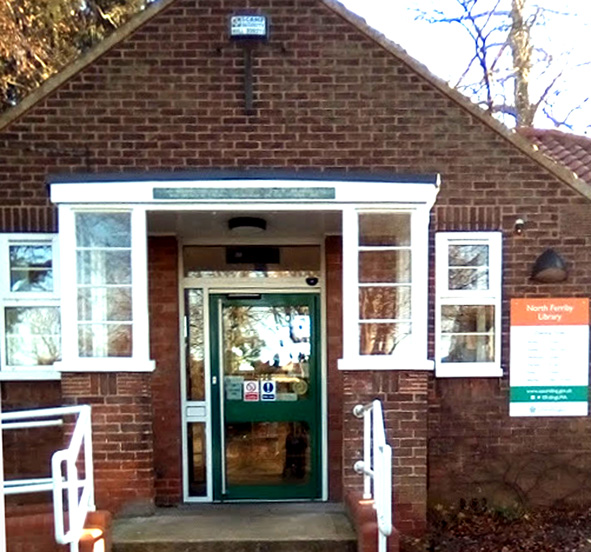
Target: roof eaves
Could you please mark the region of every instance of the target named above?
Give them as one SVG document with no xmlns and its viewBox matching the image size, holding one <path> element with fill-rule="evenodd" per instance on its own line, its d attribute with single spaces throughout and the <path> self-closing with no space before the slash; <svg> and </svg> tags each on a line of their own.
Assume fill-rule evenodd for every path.
<svg viewBox="0 0 591 552">
<path fill-rule="evenodd" d="M 15 106 L 0 116 L 0 132 L 19 118 L 67 81 L 125 39 L 153 17 L 165 9 L 177 0 L 160 0 L 151 4 L 144 10 L 133 16 L 124 24 L 95 46 L 51 77 Z"/>
<path fill-rule="evenodd" d="M 485 124 L 515 147 L 564 183 L 586 198 L 591 200 L 591 187 L 577 177 L 575 173 L 544 155 L 529 141 L 508 128 L 456 90 L 452 89 L 444 80 L 436 76 L 425 66 L 412 57 L 400 46 L 369 25 L 363 18 L 350 11 L 337 0 L 321 0 L 327 7 L 347 21 L 372 40 L 436 88 L 455 103 Z"/>
</svg>

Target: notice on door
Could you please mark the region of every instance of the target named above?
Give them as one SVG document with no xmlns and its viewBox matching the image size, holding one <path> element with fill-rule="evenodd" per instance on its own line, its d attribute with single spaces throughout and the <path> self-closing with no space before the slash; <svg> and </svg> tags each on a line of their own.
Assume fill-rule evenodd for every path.
<svg viewBox="0 0 591 552">
<path fill-rule="evenodd" d="M 258 380 L 250 380 L 243 383 L 243 400 L 246 402 L 254 402 L 259 401 L 259 384 Z"/>
<path fill-rule="evenodd" d="M 589 300 L 585 298 L 554 298 L 550 299 L 511 299 L 510 416 L 520 417 L 553 416 L 588 416 L 589 354 Z"/>
<path fill-rule="evenodd" d="M 271 380 L 266 380 L 261 383 L 261 401 L 276 401 L 276 382 Z"/>
</svg>

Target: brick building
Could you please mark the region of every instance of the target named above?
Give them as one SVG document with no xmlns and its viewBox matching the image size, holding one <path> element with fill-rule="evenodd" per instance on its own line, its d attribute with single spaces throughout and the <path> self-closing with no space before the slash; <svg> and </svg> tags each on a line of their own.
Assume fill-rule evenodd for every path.
<svg viewBox="0 0 591 552">
<path fill-rule="evenodd" d="M 361 425 L 352 415 L 352 406 L 378 398 L 383 401 L 388 437 L 394 449 L 395 522 L 402 532 L 419 533 L 424 529 L 428 501 L 480 500 L 535 503 L 589 499 L 590 423 L 587 415 L 509 416 L 510 380 L 510 300 L 521 298 L 587 298 L 591 291 L 591 241 L 587 214 L 591 190 L 570 172 L 541 155 L 525 139 L 506 130 L 333 0 L 161 0 L 0 118 L 0 240 L 2 259 L 2 408 L 81 403 L 92 405 L 97 506 L 116 512 L 145 510 L 157 505 L 236 500 L 340 500 L 362 482 L 351 468 L 361 451 Z M 253 44 L 229 38 L 229 18 L 246 10 L 268 16 L 270 38 Z M 533 264 L 549 248 L 566 260 L 566 279 L 549 283 L 530 279 Z M 22 458 L 7 445 L 7 473 L 23 473 Z"/>
</svg>

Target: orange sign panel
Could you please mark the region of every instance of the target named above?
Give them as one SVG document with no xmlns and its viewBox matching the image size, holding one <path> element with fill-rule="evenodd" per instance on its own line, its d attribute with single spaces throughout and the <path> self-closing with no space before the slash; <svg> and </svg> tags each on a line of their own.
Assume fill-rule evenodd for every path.
<svg viewBox="0 0 591 552">
<path fill-rule="evenodd" d="M 511 326 L 518 326 L 568 325 L 589 325 L 589 298 L 533 298 L 529 299 L 525 298 L 521 299 L 511 299 Z"/>
</svg>

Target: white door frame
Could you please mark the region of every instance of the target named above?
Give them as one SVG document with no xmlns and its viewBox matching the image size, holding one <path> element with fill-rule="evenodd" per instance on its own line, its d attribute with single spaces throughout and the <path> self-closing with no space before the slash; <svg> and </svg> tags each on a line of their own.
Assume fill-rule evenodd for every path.
<svg viewBox="0 0 591 552">
<path fill-rule="evenodd" d="M 314 243 L 307 240 L 306 245 L 315 245 L 320 247 L 321 257 L 320 278 L 318 284 L 313 287 L 302 285 L 302 278 L 277 278 L 262 280 L 247 278 L 185 278 L 182 260 L 182 248 L 186 245 L 204 245 L 197 242 L 179 240 L 179 304 L 180 318 L 181 422 L 183 500 L 188 503 L 213 502 L 212 421 L 211 379 L 212 375 L 210 348 L 209 295 L 218 294 L 244 292 L 269 294 L 276 293 L 309 293 L 318 294 L 320 298 L 320 348 L 321 410 L 320 414 L 322 422 L 321 443 L 321 471 L 322 491 L 321 500 L 328 501 L 328 439 L 326 323 L 324 243 Z M 188 328 L 185 309 L 185 292 L 189 289 L 203 289 L 204 335 L 204 353 L 205 401 L 188 401 L 186 397 L 187 375 L 186 332 Z M 204 423 L 206 439 L 206 468 L 207 490 L 206 495 L 202 497 L 189 496 L 188 424 L 192 422 Z M 293 245 L 298 242 L 282 240 L 278 245 Z M 224 246 L 223 242 L 214 244 Z"/>
</svg>

